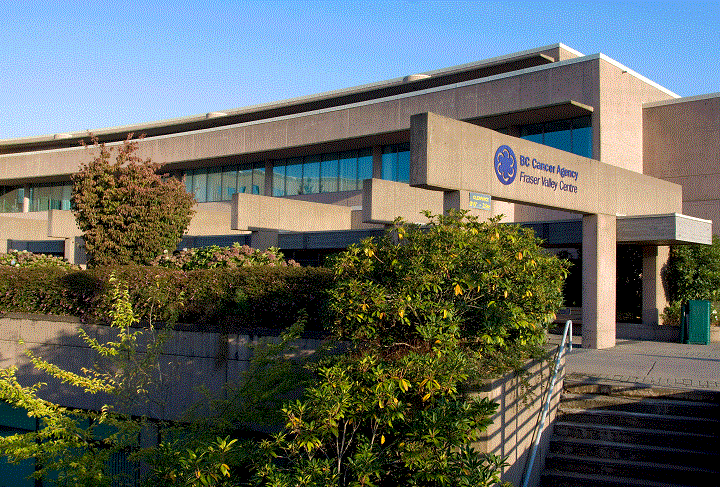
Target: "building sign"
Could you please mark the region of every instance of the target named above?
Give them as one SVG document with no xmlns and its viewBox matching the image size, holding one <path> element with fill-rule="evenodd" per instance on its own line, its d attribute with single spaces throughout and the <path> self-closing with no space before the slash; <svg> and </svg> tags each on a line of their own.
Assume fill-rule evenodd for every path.
<svg viewBox="0 0 720 487">
<path fill-rule="evenodd" d="M 518 159 L 512 149 L 506 145 L 502 145 L 497 149 L 494 159 L 494 167 L 498 180 L 504 185 L 509 185 L 517 179 L 518 184 L 537 186 L 539 190 L 568 192 L 578 194 L 578 180 L 580 176 L 579 172 L 563 166 L 559 164 L 555 165 L 526 155 L 520 155 Z"/>
<path fill-rule="evenodd" d="M 469 208 L 472 209 L 485 210 L 489 211 L 491 208 L 491 196 L 486 194 L 477 193 L 469 192 Z"/>
</svg>

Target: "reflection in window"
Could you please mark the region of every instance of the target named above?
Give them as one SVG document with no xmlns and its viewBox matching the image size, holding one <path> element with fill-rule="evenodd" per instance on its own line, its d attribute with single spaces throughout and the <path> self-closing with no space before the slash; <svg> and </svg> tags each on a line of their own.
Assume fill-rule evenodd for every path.
<svg viewBox="0 0 720 487">
<path fill-rule="evenodd" d="M 55 183 L 47 185 L 34 185 L 30 187 L 29 196 L 29 206 L 28 210 L 32 212 L 47 211 L 51 209 L 64 210 L 70 210 L 72 189 L 72 183 Z M 18 211 L 22 211 L 22 195 L 18 203 Z"/>
<path fill-rule="evenodd" d="M 191 170 L 185 170 L 184 175 L 186 189 L 194 194 L 197 202 L 231 201 L 235 192 L 243 193 L 264 194 L 265 182 L 265 176 L 264 163 L 256 163 L 227 166 L 221 166 Z"/>
<path fill-rule="evenodd" d="M 24 189 L 15 187 L 0 187 L 0 213 L 15 213 L 22 212 L 22 207 L 24 196 Z"/>
<path fill-rule="evenodd" d="M 520 127 L 520 137 L 525 139 L 585 157 L 592 158 L 592 135 L 591 120 L 590 116 L 586 116 L 572 119 L 548 122 L 528 125 Z"/>
<path fill-rule="evenodd" d="M 403 144 L 387 145 L 382 147 L 382 179 L 393 181 L 409 183 L 410 161 L 410 150 L 408 142 Z"/>
</svg>

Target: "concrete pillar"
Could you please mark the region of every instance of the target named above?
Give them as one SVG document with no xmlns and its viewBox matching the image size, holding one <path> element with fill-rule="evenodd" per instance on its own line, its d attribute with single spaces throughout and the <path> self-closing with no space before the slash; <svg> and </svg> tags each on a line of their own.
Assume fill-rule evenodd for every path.
<svg viewBox="0 0 720 487">
<path fill-rule="evenodd" d="M 382 147 L 377 145 L 372 147 L 372 152 L 373 164 L 372 177 L 376 179 L 382 179 Z"/>
<path fill-rule="evenodd" d="M 64 238 L 64 258 L 69 262 L 75 264 L 75 250 L 76 246 L 75 241 L 75 237 Z"/>
<path fill-rule="evenodd" d="M 262 231 L 256 231 L 252 232 L 250 247 L 261 250 L 265 250 L 271 247 L 278 247 L 278 238 L 279 232 L 276 230 L 264 230 Z"/>
<path fill-rule="evenodd" d="M 270 159 L 264 161 L 265 167 L 265 179 L 264 184 L 265 186 L 263 194 L 266 196 L 273 196 L 273 165 Z"/>
<path fill-rule="evenodd" d="M 6 239 L 0 239 L 0 253 L 7 253 L 9 249 L 9 243 L 10 241 Z"/>
<path fill-rule="evenodd" d="M 615 347 L 616 329 L 616 217 L 612 215 L 596 214 L 583 216 L 582 276 L 583 280 L 582 288 L 583 320 L 582 330 L 583 334 L 583 347 L 598 349 Z"/>
<path fill-rule="evenodd" d="M 642 248 L 643 256 L 642 285 L 642 320 L 644 325 L 658 325 L 660 321 L 660 315 L 668 304 L 664 286 L 663 285 L 661 271 L 669 259 L 669 246 L 645 246 Z"/>
</svg>

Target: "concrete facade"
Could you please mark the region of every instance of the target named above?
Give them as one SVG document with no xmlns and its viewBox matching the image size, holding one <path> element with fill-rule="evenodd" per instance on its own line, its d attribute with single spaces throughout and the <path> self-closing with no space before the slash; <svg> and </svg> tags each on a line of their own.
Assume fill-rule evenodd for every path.
<svg viewBox="0 0 720 487">
<path fill-rule="evenodd" d="M 682 98 L 602 54 L 584 55 L 560 43 L 482 61 L 307 97 L 178 119 L 92 131 L 109 148 L 122 143 L 128 132 L 145 133 L 137 154 L 164 163 L 171 173 L 185 178 L 200 202 L 188 232 L 188 241 L 236 238 L 259 247 L 280 245 L 304 255 L 336 249 L 393 221 L 397 216 L 422 224 L 424 210 L 439 213 L 454 208 L 467 209 L 482 217 L 504 214 L 504 221 L 552 226 L 553 246 L 583 248 L 583 321 L 588 331 L 585 346 L 606 347 L 614 342 L 616 244 L 643 246 L 643 318 L 648 325 L 655 324 L 665 302 L 664 288 L 657 283 L 667 252 L 652 249 L 680 243 L 710 243 L 710 220 L 720 220 L 720 94 Z M 78 147 L 88 132 L 0 141 L 0 210 L 0 251 L 42 241 L 71 260 L 82 261 L 81 237 L 68 212 L 69 202 L 48 200 L 59 185 L 66 190 L 72 174 L 94 155 L 91 148 Z M 502 181 L 495 166 L 501 146 L 517 157 L 512 177 Z M 565 231 L 572 222 L 583 227 L 576 234 Z M 236 178 L 229 187 L 225 179 Z"/>
</svg>

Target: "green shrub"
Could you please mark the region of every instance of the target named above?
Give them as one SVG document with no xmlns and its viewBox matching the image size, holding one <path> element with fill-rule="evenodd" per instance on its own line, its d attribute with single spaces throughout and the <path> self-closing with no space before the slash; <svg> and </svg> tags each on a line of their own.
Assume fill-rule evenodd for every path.
<svg viewBox="0 0 720 487">
<path fill-rule="evenodd" d="M 0 266 L 15 267 L 19 268 L 28 267 L 60 267 L 66 269 L 79 269 L 79 266 L 71 264 L 64 259 L 60 257 L 53 256 L 40 253 L 40 254 L 24 251 L 13 250 L 5 254 L 0 254 Z"/>
<path fill-rule="evenodd" d="M 70 271 L 60 267 L 40 268 L 0 267 L 0 312 L 10 311 L 78 316 L 87 321 L 106 323 L 110 321 L 109 312 L 112 304 L 110 278 L 112 274 L 128 284 L 128 292 L 136 315 L 143 321 L 178 322 L 225 329 L 284 329 L 294 323 L 300 311 L 305 309 L 308 315 L 307 329 L 319 331 L 324 329 L 326 300 L 326 294 L 332 283 L 332 273 L 327 269 L 292 267 L 253 267 L 202 269 L 188 272 L 174 269 L 130 265 L 119 267 L 98 267 L 83 271 Z"/>
<path fill-rule="evenodd" d="M 498 217 L 483 223 L 461 211 L 445 216 L 433 216 L 429 224 L 424 226 L 397 221 L 393 232 L 380 239 L 369 239 L 351 247 L 337 259 L 334 268 L 337 284 L 331 295 L 330 306 L 335 316 L 334 329 L 340 338 L 373 342 L 388 346 L 427 339 L 442 333 L 456 334 L 464 340 L 502 348 L 513 343 L 540 343 L 544 338 L 545 328 L 562 304 L 562 288 L 566 272 L 565 262 L 545 252 L 531 230 L 512 225 L 500 225 Z"/>
<path fill-rule="evenodd" d="M 679 325 L 680 319 L 680 307 L 689 300 L 708 300 L 713 302 L 712 322 L 716 325 L 718 321 L 718 307 L 716 303 L 720 300 L 720 237 L 713 235 L 712 245 L 702 245 L 698 244 L 673 246 L 670 251 L 670 256 L 665 274 L 669 301 L 669 305 L 665 309 L 662 316 L 663 323 L 667 325 Z"/>
<path fill-rule="evenodd" d="M 178 252 L 171 252 L 166 251 L 155 260 L 154 264 L 163 267 L 185 270 L 207 269 L 219 267 L 226 267 L 233 268 L 238 267 L 267 266 L 300 266 L 293 260 L 286 262 L 283 255 L 279 249 L 273 247 L 264 251 L 236 243 L 229 247 L 212 246 L 188 249 Z"/>
</svg>

